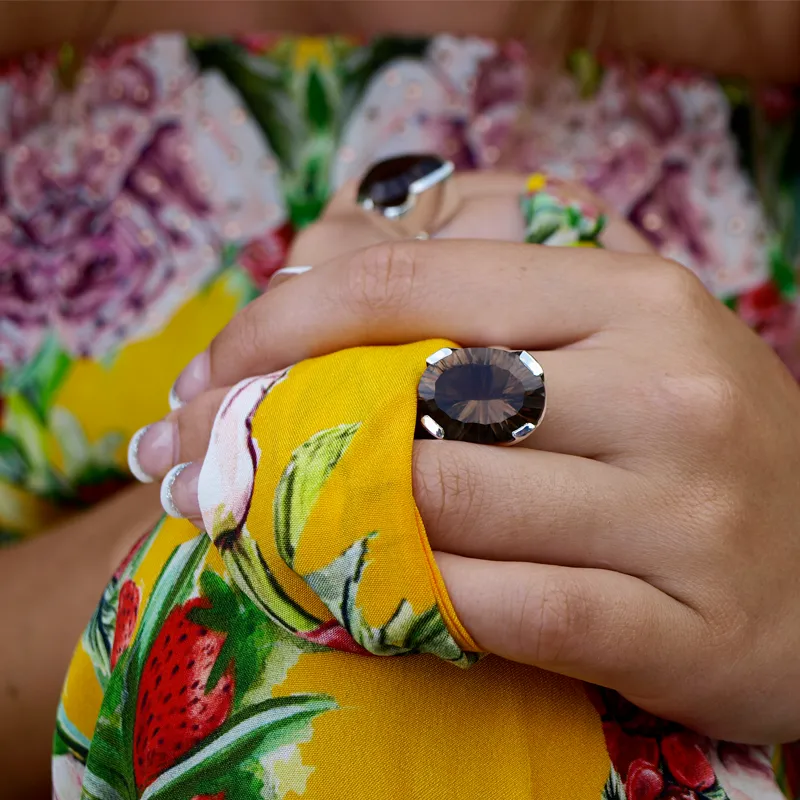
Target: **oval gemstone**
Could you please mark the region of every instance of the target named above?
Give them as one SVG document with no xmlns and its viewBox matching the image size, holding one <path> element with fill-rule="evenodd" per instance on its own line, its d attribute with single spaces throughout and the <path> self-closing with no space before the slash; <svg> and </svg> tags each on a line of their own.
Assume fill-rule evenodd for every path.
<svg viewBox="0 0 800 800">
<path fill-rule="evenodd" d="M 545 408 L 545 393 L 543 372 L 537 361 L 525 351 L 508 351 L 492 348 L 449 348 L 429 358 L 427 367 L 419 383 L 418 400 L 421 425 L 434 437 L 488 444 L 512 443 L 531 433 L 540 422 Z"/>
<path fill-rule="evenodd" d="M 363 205 L 368 200 L 372 207 L 380 210 L 402 206 L 408 201 L 410 188 L 415 182 L 432 175 L 445 166 L 447 162 L 435 155 L 423 154 L 397 156 L 378 162 L 369 170 L 360 183 L 358 191 L 358 202 Z"/>
</svg>

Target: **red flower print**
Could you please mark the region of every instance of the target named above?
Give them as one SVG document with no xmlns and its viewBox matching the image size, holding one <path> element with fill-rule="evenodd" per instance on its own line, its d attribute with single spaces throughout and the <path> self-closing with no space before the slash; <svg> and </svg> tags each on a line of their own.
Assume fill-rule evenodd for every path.
<svg viewBox="0 0 800 800">
<path fill-rule="evenodd" d="M 615 692 L 595 687 L 589 690 L 590 697 L 601 718 L 607 749 L 614 769 L 624 783 L 627 800 L 697 800 L 698 795 L 716 785 L 717 778 L 704 750 L 708 740 L 695 733 L 641 710 Z"/>
<path fill-rule="evenodd" d="M 627 800 L 655 800 L 660 797 L 664 787 L 664 779 L 654 765 L 640 758 L 630 764 L 625 785 Z"/>
<path fill-rule="evenodd" d="M 306 633 L 298 633 L 300 637 L 310 642 L 336 650 L 360 655 L 371 656 L 372 654 L 356 642 L 347 630 L 334 619 L 324 623 L 314 630 Z"/>
<path fill-rule="evenodd" d="M 626 734 L 615 722 L 604 722 L 603 727 L 606 743 L 612 763 L 623 781 L 627 781 L 629 766 L 635 762 L 641 762 L 656 766 L 659 762 L 659 749 L 657 739 L 644 736 L 633 736 Z"/>
<path fill-rule="evenodd" d="M 256 286 L 260 289 L 265 289 L 272 275 L 279 269 L 284 266 L 294 232 L 291 223 L 287 222 L 280 226 L 269 231 L 263 236 L 252 240 L 245 245 L 239 255 L 239 263 L 246 269 Z"/>
<path fill-rule="evenodd" d="M 661 752 L 672 774 L 681 785 L 697 790 L 704 790 L 710 788 L 715 782 L 714 772 L 700 745 L 703 740 L 699 735 L 693 743 L 693 735 L 687 731 L 666 736 L 661 742 Z"/>
</svg>

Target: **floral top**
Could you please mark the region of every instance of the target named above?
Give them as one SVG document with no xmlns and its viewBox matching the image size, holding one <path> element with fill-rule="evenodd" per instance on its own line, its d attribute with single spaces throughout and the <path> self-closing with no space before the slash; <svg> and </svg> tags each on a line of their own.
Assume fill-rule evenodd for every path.
<svg viewBox="0 0 800 800">
<path fill-rule="evenodd" d="M 294 232 L 315 220 L 331 191 L 375 160 L 407 151 L 439 152 L 461 168 L 513 167 L 583 181 L 633 222 L 661 251 L 695 270 L 706 285 L 774 346 L 796 376 L 800 377 L 800 321 L 797 313 L 796 268 L 800 251 L 800 151 L 795 90 L 763 90 L 694 73 L 618 63 L 576 51 L 557 75 L 518 45 L 443 36 L 425 39 L 289 39 L 271 36 L 199 41 L 171 34 L 99 46 L 75 69 L 73 51 L 35 55 L 0 66 L 0 539 L 15 540 L 49 527 L 63 515 L 109 495 L 128 481 L 124 448 L 131 433 L 165 413 L 173 378 L 282 264 Z M 165 800 L 366 796 L 383 779 L 376 768 L 385 749 L 368 728 L 327 726 L 334 699 L 340 709 L 381 708 L 398 743 L 393 784 L 415 797 L 413 771 L 403 759 L 421 734 L 370 688 L 381 681 L 353 680 L 352 661 L 326 660 L 303 674 L 294 671 L 299 644 L 254 615 L 253 601 L 234 591 L 233 583 L 205 538 L 172 521 L 157 529 L 113 578 L 76 652 L 59 715 L 54 758 L 56 797 L 164 797 Z M 594 711 L 580 700 L 563 726 L 558 718 L 577 689 L 544 673 L 529 673 L 488 659 L 467 672 L 471 688 L 459 705 L 458 724 L 477 731 L 502 732 L 514 721 L 521 737 L 547 737 L 539 769 L 543 797 L 772 798 L 778 795 L 767 751 L 712 745 L 640 712 L 612 693 L 589 692 Z M 434 707 L 457 683 L 421 657 L 399 660 L 417 677 L 409 681 L 408 715 L 415 699 Z M 343 758 L 363 794 L 347 793 L 348 783 L 320 785 L 324 759 L 314 747 L 359 744 Z M 166 687 L 158 687 L 172 640 L 189 671 L 176 680 L 192 700 L 180 706 Z M 482 759 L 467 759 L 454 743 L 440 761 L 481 783 L 495 740 L 486 740 Z M 548 765 L 553 752 L 572 752 L 575 777 L 557 786 Z M 497 797 L 539 796 L 502 772 L 491 772 Z M 170 712 L 173 754 L 166 751 L 152 707 L 154 697 Z M 785 791 L 800 795 L 797 761 L 778 762 L 777 775 Z M 354 654 L 331 631 L 316 629 L 309 646 Z M 553 702 L 530 707 L 520 700 L 532 681 Z M 423 721 L 432 738 L 449 719 L 446 710 Z M 359 661 L 359 674 L 372 676 L 386 659 Z M 257 761 L 233 760 L 233 749 L 251 747 Z M 89 751 L 94 751 L 93 783 L 82 785 Z M 111 754 L 142 756 L 118 771 Z M 232 764 L 237 764 L 235 795 L 225 782 Z M 597 790 L 574 792 L 578 775 Z M 118 714 L 133 714 L 129 731 Z M 207 781 L 196 783 L 201 762 Z"/>
<path fill-rule="evenodd" d="M 164 414 L 169 386 L 181 368 L 281 265 L 293 232 L 315 219 L 330 191 L 377 159 L 405 151 L 429 150 L 447 155 L 460 169 L 511 166 L 583 181 L 631 219 L 663 253 L 686 264 L 769 341 L 800 376 L 794 270 L 800 236 L 796 94 L 775 88 L 755 96 L 740 84 L 723 85 L 702 75 L 624 66 L 575 52 L 558 78 L 536 69 L 536 59 L 515 44 L 502 47 L 482 39 L 279 39 L 267 36 L 207 41 L 166 35 L 96 48 L 75 73 L 68 49 L 2 65 L 0 77 L 0 538 L 12 539 L 41 530 L 65 512 L 94 502 L 126 483 L 125 442 L 139 426 Z"/>
</svg>

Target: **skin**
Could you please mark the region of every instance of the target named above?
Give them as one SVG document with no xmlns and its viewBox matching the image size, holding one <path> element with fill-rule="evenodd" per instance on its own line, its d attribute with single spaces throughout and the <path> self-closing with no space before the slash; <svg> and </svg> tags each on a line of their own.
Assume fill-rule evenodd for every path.
<svg viewBox="0 0 800 800">
<path fill-rule="evenodd" d="M 90 42 L 99 36 L 139 36 L 164 29 L 211 35 L 270 30 L 321 34 L 357 31 L 364 34 L 397 33 L 427 34 L 445 31 L 501 38 L 522 36 L 539 49 L 588 45 L 630 55 L 754 79 L 792 82 L 800 79 L 800 64 L 796 45 L 800 32 L 800 5 L 790 0 L 705 0 L 696 3 L 661 0 L 634 3 L 603 0 L 351 0 L 261 0 L 205 0 L 165 2 L 122 0 L 107 3 L 99 0 L 53 0 L 49 2 L 5 0 L 0 3 L 0 56 L 57 45 L 66 40 Z"/>
<path fill-rule="evenodd" d="M 754 80 L 798 81 L 800 73 L 796 44 L 800 21 L 800 4 L 789 2 L 728 2 L 678 3 L 661 0 L 643 3 L 485 1 L 479 2 L 371 0 L 236 2 L 99 2 L 95 0 L 65 0 L 58 2 L 0 2 L 0 57 L 9 57 L 69 41 L 88 46 L 97 36 L 138 36 L 161 30 L 179 30 L 211 35 L 257 30 L 326 33 L 336 31 L 432 33 L 441 30 L 501 38 L 522 31 L 533 46 L 560 50 L 573 45 L 587 45 L 675 64 L 685 64 L 723 74 L 733 73 Z M 0 552 L 0 627 L 16 645 L 0 650 L 0 766 L 6 790 L 16 798 L 49 797 L 49 751 L 53 711 L 70 652 L 114 566 L 144 529 L 151 527 L 158 515 L 155 495 L 144 488 L 126 492 L 18 547 Z M 310 255 L 296 251 L 301 263 L 313 261 L 313 248 L 335 232 L 317 228 L 302 239 Z M 328 224 L 347 236 L 349 222 L 330 218 Z M 39 586 L 57 587 L 49 593 L 33 592 Z M 25 720 L 24 736 L 20 734 L 20 720 Z M 622 247 L 636 250 L 642 243 Z"/>
<path fill-rule="evenodd" d="M 0 653 L 0 772 L 3 776 L 3 792 L 14 798 L 50 798 L 50 749 L 56 709 L 67 666 L 78 639 L 114 569 L 141 536 L 151 529 L 161 515 L 157 489 L 151 486 L 136 486 L 22 545 L 0 552 L 0 627 L 3 643 Z"/>
<path fill-rule="evenodd" d="M 454 605 L 468 631 L 487 651 L 611 687 L 641 706 L 717 738 L 748 742 L 786 741 L 799 737 L 800 586 L 796 579 L 800 540 L 795 500 L 800 487 L 800 389 L 770 348 L 706 291 L 688 270 L 652 254 L 618 219 L 606 250 L 554 248 L 482 240 L 394 241 L 375 244 L 373 227 L 347 202 L 334 202 L 325 219 L 300 238 L 292 260 L 318 266 L 277 286 L 242 310 L 211 344 L 193 381 L 175 384 L 185 405 L 163 422 L 172 430 L 172 458 L 155 463 L 143 436 L 139 463 L 160 475 L 174 464 L 191 461 L 173 486 L 174 501 L 184 514 L 197 517 L 196 480 L 215 412 L 228 387 L 246 377 L 270 372 L 309 357 L 359 345 L 398 344 L 441 335 L 467 346 L 503 345 L 530 350 L 546 370 L 549 412 L 542 426 L 518 448 L 497 448 L 450 441 L 418 441 L 414 453 L 414 494 Z M 463 219 L 469 220 L 482 183 L 503 184 L 503 178 L 474 175 Z M 508 501 L 511 487 L 526 487 Z"/>
</svg>

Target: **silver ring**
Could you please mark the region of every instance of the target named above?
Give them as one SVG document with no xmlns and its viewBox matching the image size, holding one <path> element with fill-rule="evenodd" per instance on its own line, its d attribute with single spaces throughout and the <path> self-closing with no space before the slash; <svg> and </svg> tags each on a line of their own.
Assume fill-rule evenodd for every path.
<svg viewBox="0 0 800 800">
<path fill-rule="evenodd" d="M 426 368 L 418 384 L 418 420 L 420 428 L 433 438 L 465 441 L 473 443 L 511 445 L 524 440 L 540 425 L 545 413 L 546 399 L 544 372 L 540 363 L 527 351 L 480 347 L 466 348 L 443 348 L 426 358 Z"/>
<path fill-rule="evenodd" d="M 409 154 L 386 159 L 376 163 L 366 173 L 358 186 L 357 203 L 384 232 L 393 238 L 411 238 L 426 239 L 433 235 L 456 214 L 460 203 L 454 184 L 450 179 L 455 169 L 454 164 L 433 154 Z"/>
</svg>

